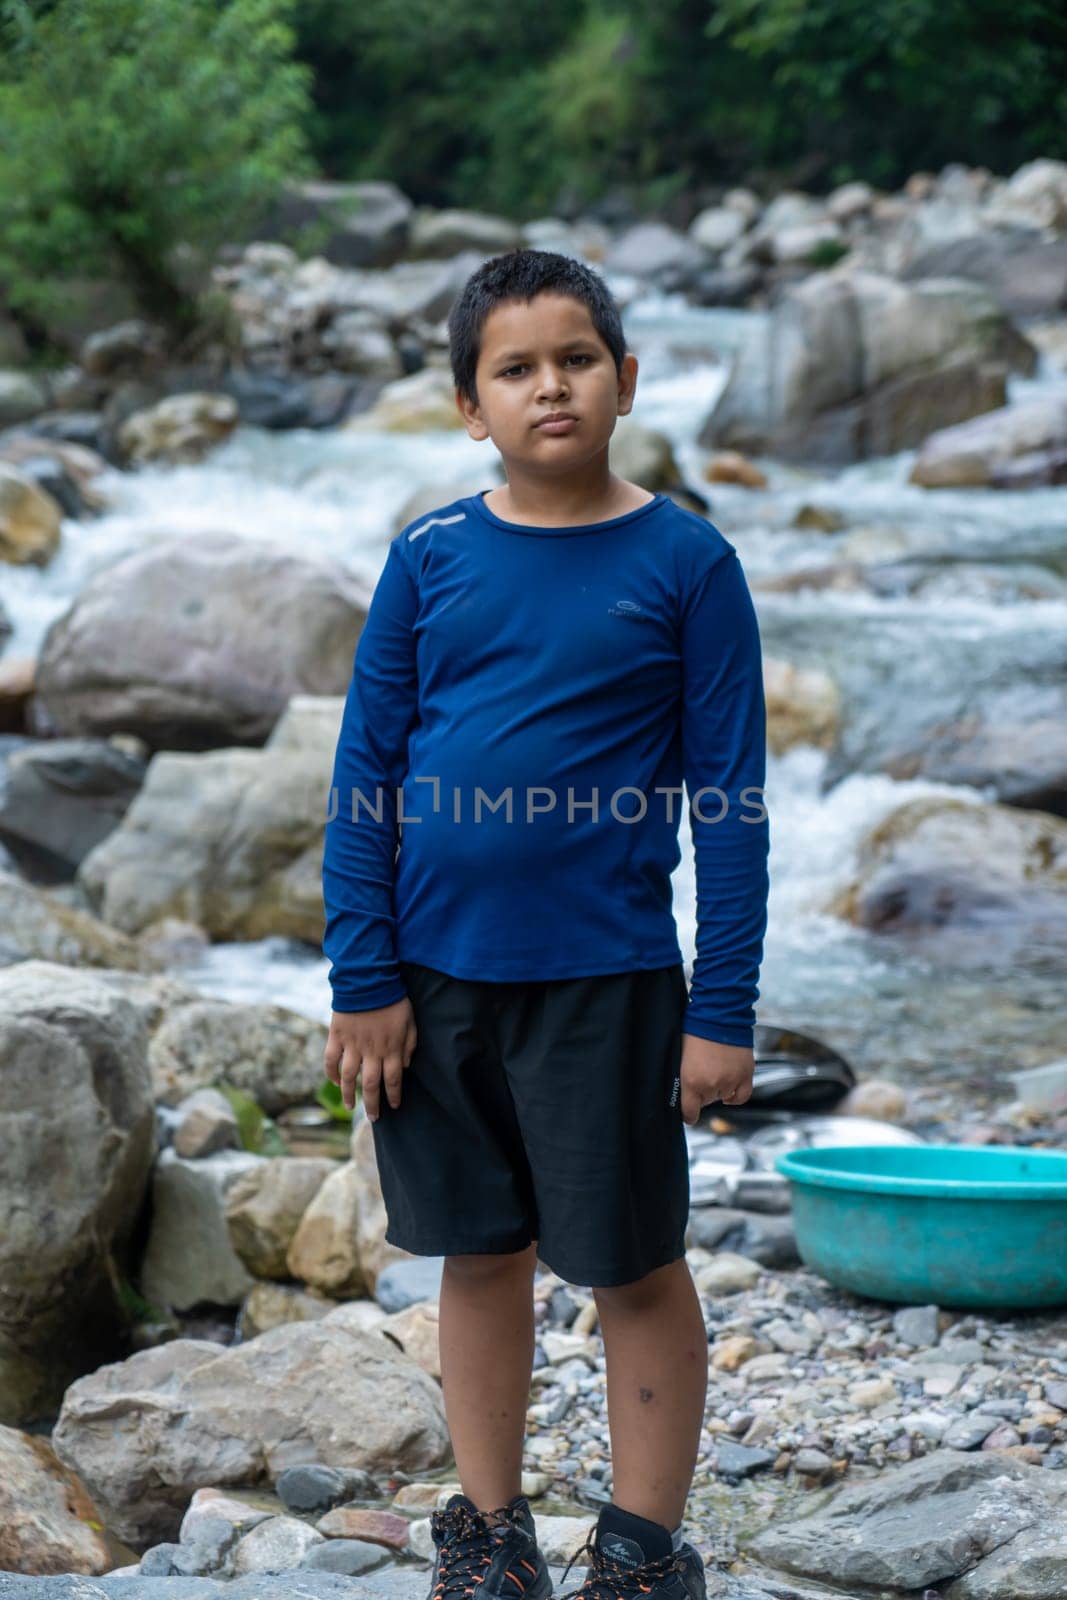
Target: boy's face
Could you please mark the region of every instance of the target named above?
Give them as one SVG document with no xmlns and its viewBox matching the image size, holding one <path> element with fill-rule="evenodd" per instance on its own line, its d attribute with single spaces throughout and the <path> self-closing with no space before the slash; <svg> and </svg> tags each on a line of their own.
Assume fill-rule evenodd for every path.
<svg viewBox="0 0 1067 1600">
<path fill-rule="evenodd" d="M 628 353 L 618 374 L 609 348 L 596 331 L 585 303 L 565 294 L 541 292 L 530 301 L 507 301 L 495 307 L 484 322 L 476 373 L 477 405 L 456 394 L 457 404 L 471 438 L 491 438 L 505 460 L 551 473 L 564 464 L 575 467 L 605 449 L 619 415 L 631 411 L 637 372 L 637 358 Z M 544 417 L 563 411 L 577 419 L 570 427 L 553 432 L 537 426 Z"/>
</svg>

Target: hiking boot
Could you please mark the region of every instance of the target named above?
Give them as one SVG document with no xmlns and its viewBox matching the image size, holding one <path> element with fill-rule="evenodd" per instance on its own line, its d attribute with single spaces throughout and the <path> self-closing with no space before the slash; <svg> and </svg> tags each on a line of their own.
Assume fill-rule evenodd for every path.
<svg viewBox="0 0 1067 1600">
<path fill-rule="evenodd" d="M 458 1492 L 450 1497 L 444 1508 L 431 1514 L 431 1533 L 437 1549 L 431 1588 L 427 1600 L 459 1600 L 465 1596 L 478 1600 L 549 1600 L 553 1583 L 544 1557 L 537 1544 L 534 1522 L 527 1497 L 520 1493 L 497 1512 L 484 1513 L 466 1496 Z M 496 1522 L 489 1520 L 496 1515 L 503 1520 Z"/>
<path fill-rule="evenodd" d="M 674 1551 L 670 1533 L 661 1525 L 623 1510 L 612 1503 L 602 1507 L 592 1537 L 573 1555 L 564 1572 L 564 1581 L 574 1561 L 586 1553 L 591 1558 L 580 1587 L 561 1596 L 563 1600 L 644 1600 L 706 1600 L 706 1584 L 703 1560 L 698 1552 L 685 1541 Z"/>
</svg>

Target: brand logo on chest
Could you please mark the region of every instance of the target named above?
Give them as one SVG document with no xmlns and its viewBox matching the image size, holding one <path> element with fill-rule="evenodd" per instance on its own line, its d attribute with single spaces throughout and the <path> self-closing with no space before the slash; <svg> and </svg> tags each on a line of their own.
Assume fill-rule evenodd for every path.
<svg viewBox="0 0 1067 1600">
<path fill-rule="evenodd" d="M 637 602 L 623 599 L 608 608 L 608 614 L 638 620 L 649 620 L 649 616 Z"/>
</svg>

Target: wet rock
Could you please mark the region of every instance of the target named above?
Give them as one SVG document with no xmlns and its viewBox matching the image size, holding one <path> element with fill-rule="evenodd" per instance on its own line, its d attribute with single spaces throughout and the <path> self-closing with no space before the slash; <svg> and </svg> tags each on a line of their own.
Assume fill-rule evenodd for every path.
<svg viewBox="0 0 1067 1600">
<path fill-rule="evenodd" d="M 1020 458 L 1052 456 L 1067 449 L 1067 398 L 1051 395 L 1019 401 L 949 427 L 939 429 L 924 440 L 908 480 L 930 489 L 957 487 L 999 487 L 999 473 Z"/>
<path fill-rule="evenodd" d="M 828 749 L 836 739 L 840 716 L 840 694 L 830 674 L 818 669 L 802 669 L 787 661 L 769 657 L 764 662 L 763 672 L 767 707 L 769 748 L 777 755 L 797 744 L 808 744 Z"/>
<path fill-rule="evenodd" d="M 12 1423 L 47 1412 L 72 1377 L 114 1353 L 122 1320 L 115 1288 L 141 1204 L 156 1143 L 148 1068 L 146 1031 L 136 1009 L 90 973 L 40 962 L 26 962 L 0 972 L 0 1217 L 0 1417 Z"/>
<path fill-rule="evenodd" d="M 484 257 L 520 247 L 522 231 L 514 222 L 499 216 L 470 210 L 452 209 L 433 210 L 423 207 L 417 209 L 412 218 L 408 253 L 413 258 L 450 258 L 462 251 L 476 251 Z"/>
<path fill-rule="evenodd" d="M 49 494 L 45 493 L 25 474 L 0 461 L 0 561 L 18 565 L 36 564 L 44 567 L 59 549 L 61 530 L 60 508 Z"/>
<path fill-rule="evenodd" d="M 226 439 L 237 425 L 238 409 L 232 398 L 226 394 L 185 393 L 172 395 L 143 411 L 137 411 L 125 420 L 118 429 L 117 442 L 125 461 L 134 466 L 150 462 L 187 463 L 199 462 L 215 447 Z"/>
<path fill-rule="evenodd" d="M 945 934 L 950 930 L 961 935 L 968 930 L 983 941 L 993 925 L 999 940 L 1042 939 L 1055 948 L 1067 935 L 1067 821 L 1041 813 L 934 798 L 906 802 L 864 837 L 858 853 L 859 877 L 834 903 L 835 912 L 877 932 L 899 934 L 939 933 L 942 956 L 967 949 L 960 939 L 950 947 Z"/>
<path fill-rule="evenodd" d="M 444 1464 L 450 1449 L 439 1386 L 379 1332 L 354 1333 L 326 1318 L 322 1322 L 285 1325 L 230 1350 L 200 1341 L 178 1340 L 102 1369 L 68 1389 L 53 1438 L 58 1455 L 80 1473 L 117 1536 L 134 1545 L 173 1537 L 194 1488 L 255 1487 L 274 1480 L 287 1467 L 314 1460 L 328 1466 L 416 1472 Z"/>
</svg>

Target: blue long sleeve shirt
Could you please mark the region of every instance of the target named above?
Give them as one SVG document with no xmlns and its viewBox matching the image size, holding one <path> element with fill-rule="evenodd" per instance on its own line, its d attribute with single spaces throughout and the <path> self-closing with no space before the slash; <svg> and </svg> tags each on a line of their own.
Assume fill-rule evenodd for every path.
<svg viewBox="0 0 1067 1600">
<path fill-rule="evenodd" d="M 683 811 L 692 830 L 697 881 L 697 938 L 684 1031 L 728 1044 L 751 1045 L 767 915 L 769 827 L 765 805 L 765 709 L 758 623 L 736 550 L 716 527 L 660 493 L 640 509 L 600 523 L 550 528 L 507 523 L 486 507 L 483 494 L 463 497 L 405 526 L 391 543 L 358 644 L 334 760 L 323 856 L 324 934 L 335 1011 L 352 1012 L 389 1005 L 406 994 L 398 962 L 411 960 L 468 980 L 538 980 L 655 968 L 681 961 L 669 879 L 681 856 L 678 835 Z"/>
</svg>

